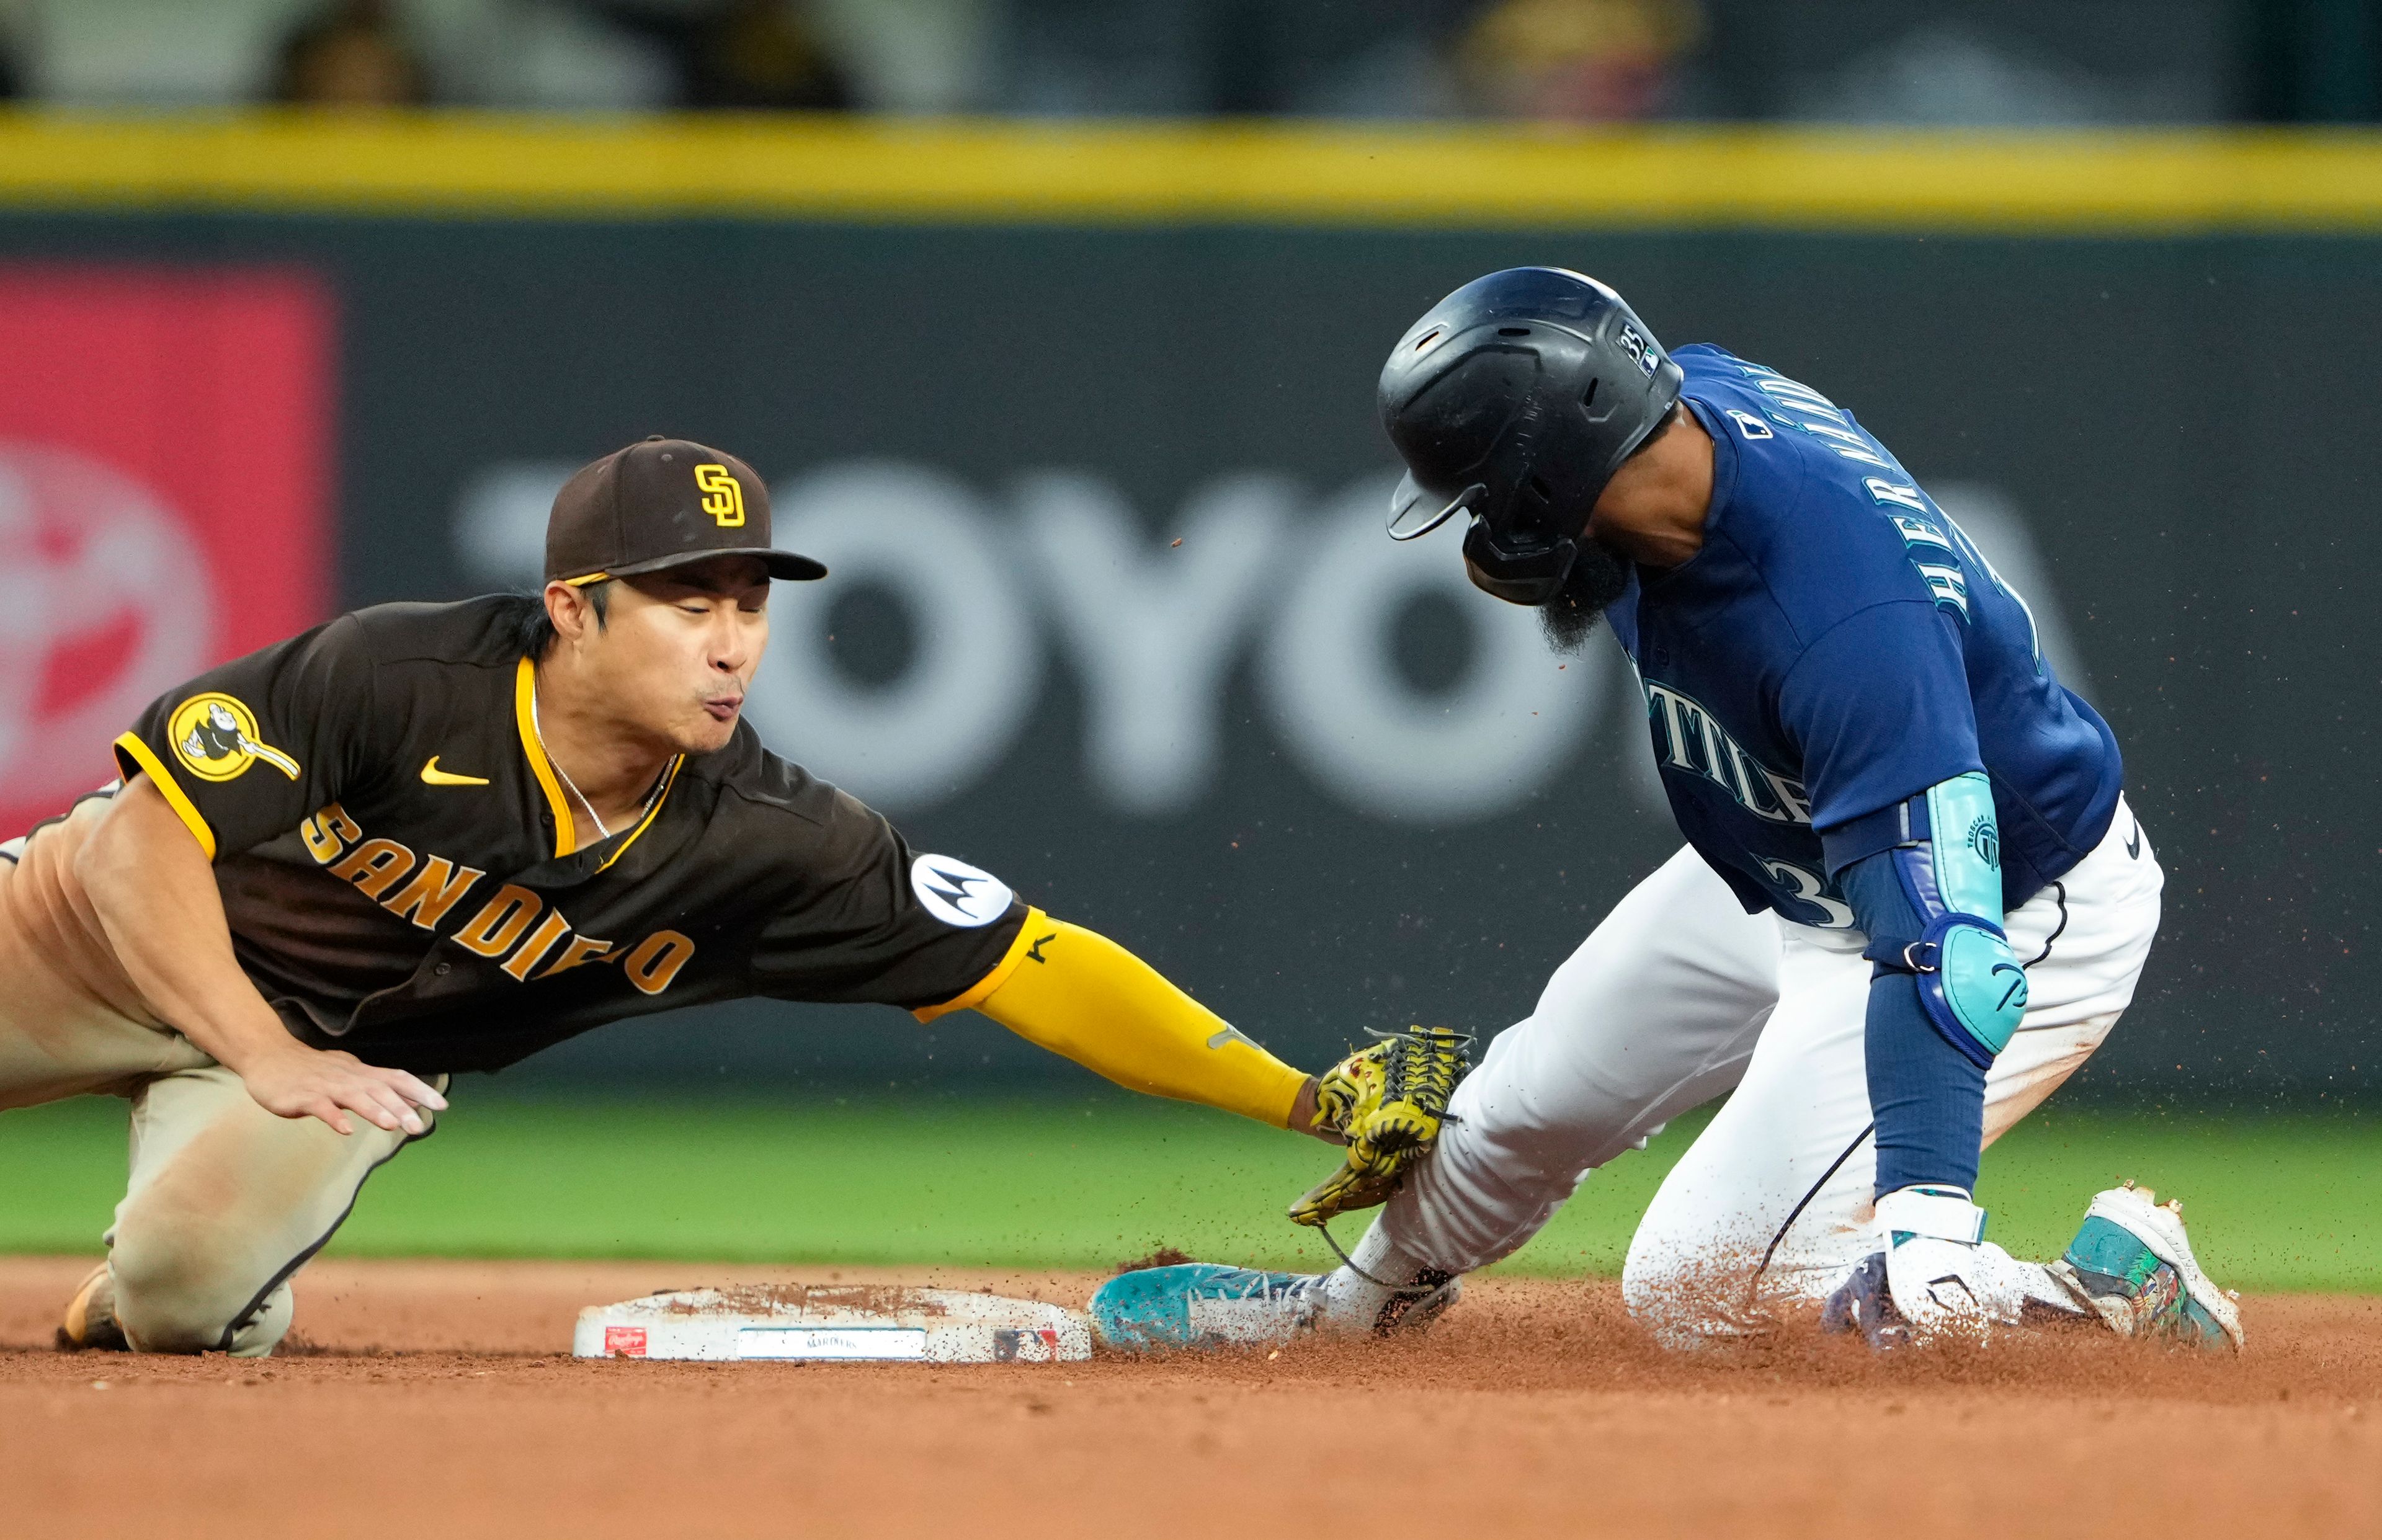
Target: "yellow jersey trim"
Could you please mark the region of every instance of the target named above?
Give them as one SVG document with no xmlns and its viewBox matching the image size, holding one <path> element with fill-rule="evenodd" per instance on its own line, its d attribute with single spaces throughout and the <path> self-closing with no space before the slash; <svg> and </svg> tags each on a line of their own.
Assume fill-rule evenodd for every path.
<svg viewBox="0 0 2382 1540">
<path fill-rule="evenodd" d="M 128 783 L 135 773 L 145 772 L 183 823 L 194 836 L 210 863 L 216 858 L 217 842 L 208 824 L 158 755 L 136 733 L 126 732 L 114 741 L 119 768 Z"/>
<path fill-rule="evenodd" d="M 598 865 L 599 874 L 616 862 L 657 818 L 685 761 L 685 755 L 675 756 L 666 770 L 664 783 L 642 819 L 627 835 L 618 848 Z"/>
<path fill-rule="evenodd" d="M 1557 229 L 1723 227 L 2167 233 L 2218 230 L 2382 230 L 2382 131 L 2319 128 L 2059 131 L 1703 126 L 1550 128 L 1537 125 L 927 119 L 817 115 L 532 116 L 457 109 L 339 116 L 276 108 L 141 114 L 19 108 L 0 112 L 0 208 L 229 210 L 622 219 L 704 216 L 1012 224 L 1234 224 Z"/>
<path fill-rule="evenodd" d="M 942 1015 L 976 1007 L 995 993 L 1024 959 L 1049 922 L 1043 911 L 1029 907 L 1024 924 L 999 963 L 966 992 L 942 1004 L 915 1009 L 912 1013 L 920 1023 L 931 1022 Z"/>
<path fill-rule="evenodd" d="M 539 738 L 534 722 L 535 671 L 534 660 L 525 656 L 519 661 L 516 677 L 515 700 L 518 735 L 534 776 L 544 792 L 556 824 L 556 858 L 567 857 L 576 850 L 575 822 Z"/>
</svg>

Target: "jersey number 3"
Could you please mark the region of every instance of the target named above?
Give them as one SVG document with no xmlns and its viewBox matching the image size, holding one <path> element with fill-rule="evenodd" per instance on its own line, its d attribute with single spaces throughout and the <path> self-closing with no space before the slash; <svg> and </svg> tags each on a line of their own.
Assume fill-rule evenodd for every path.
<svg viewBox="0 0 2382 1540">
<path fill-rule="evenodd" d="M 1855 915 L 1848 904 L 1829 891 L 1823 881 L 1813 872 L 1781 861 L 1763 859 L 1761 863 L 1774 882 L 1786 887 L 1789 900 L 1821 911 L 1823 918 L 1815 921 L 1790 912 L 1786 917 L 1796 923 L 1834 929 L 1854 928 Z"/>
</svg>

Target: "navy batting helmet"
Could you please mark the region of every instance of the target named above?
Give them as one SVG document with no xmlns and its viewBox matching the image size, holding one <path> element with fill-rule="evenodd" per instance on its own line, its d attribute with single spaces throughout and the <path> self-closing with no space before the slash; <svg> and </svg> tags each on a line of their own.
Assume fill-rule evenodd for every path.
<svg viewBox="0 0 2382 1540">
<path fill-rule="evenodd" d="M 1411 327 L 1394 348 L 1379 379 L 1379 408 L 1384 427 L 1409 469 L 1393 498 L 1389 529 L 1394 540 L 1416 539 L 1462 511 L 1472 519 L 1463 549 L 1472 581 L 1484 591 L 1516 605 L 1543 605 L 1562 590 L 1595 501 L 1622 463 L 1668 415 L 1680 395 L 1683 374 L 1617 292 L 1592 278 L 1562 268 L 1525 267 L 1492 273 L 1451 293 Z"/>
</svg>

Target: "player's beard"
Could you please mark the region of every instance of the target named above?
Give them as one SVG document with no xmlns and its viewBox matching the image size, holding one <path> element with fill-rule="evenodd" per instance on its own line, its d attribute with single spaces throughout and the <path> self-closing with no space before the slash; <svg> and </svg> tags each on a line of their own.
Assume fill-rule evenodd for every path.
<svg viewBox="0 0 2382 1540">
<path fill-rule="evenodd" d="M 1548 642 L 1558 654 L 1577 654 L 1593 632 L 1603 612 L 1627 591 L 1631 566 L 1591 537 L 1578 542 L 1576 556 L 1558 593 L 1537 609 Z"/>
</svg>

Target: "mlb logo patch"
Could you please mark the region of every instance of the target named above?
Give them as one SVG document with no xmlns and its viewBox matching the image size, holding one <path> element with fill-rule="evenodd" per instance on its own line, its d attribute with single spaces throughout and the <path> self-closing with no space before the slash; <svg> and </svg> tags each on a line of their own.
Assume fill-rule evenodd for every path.
<svg viewBox="0 0 2382 1540">
<path fill-rule="evenodd" d="M 998 1363 L 1034 1362 L 1058 1362 L 1060 1358 L 1060 1334 L 1053 1328 L 1029 1328 L 1020 1329 L 1000 1328 L 993 1332 L 993 1359 Z"/>
</svg>

